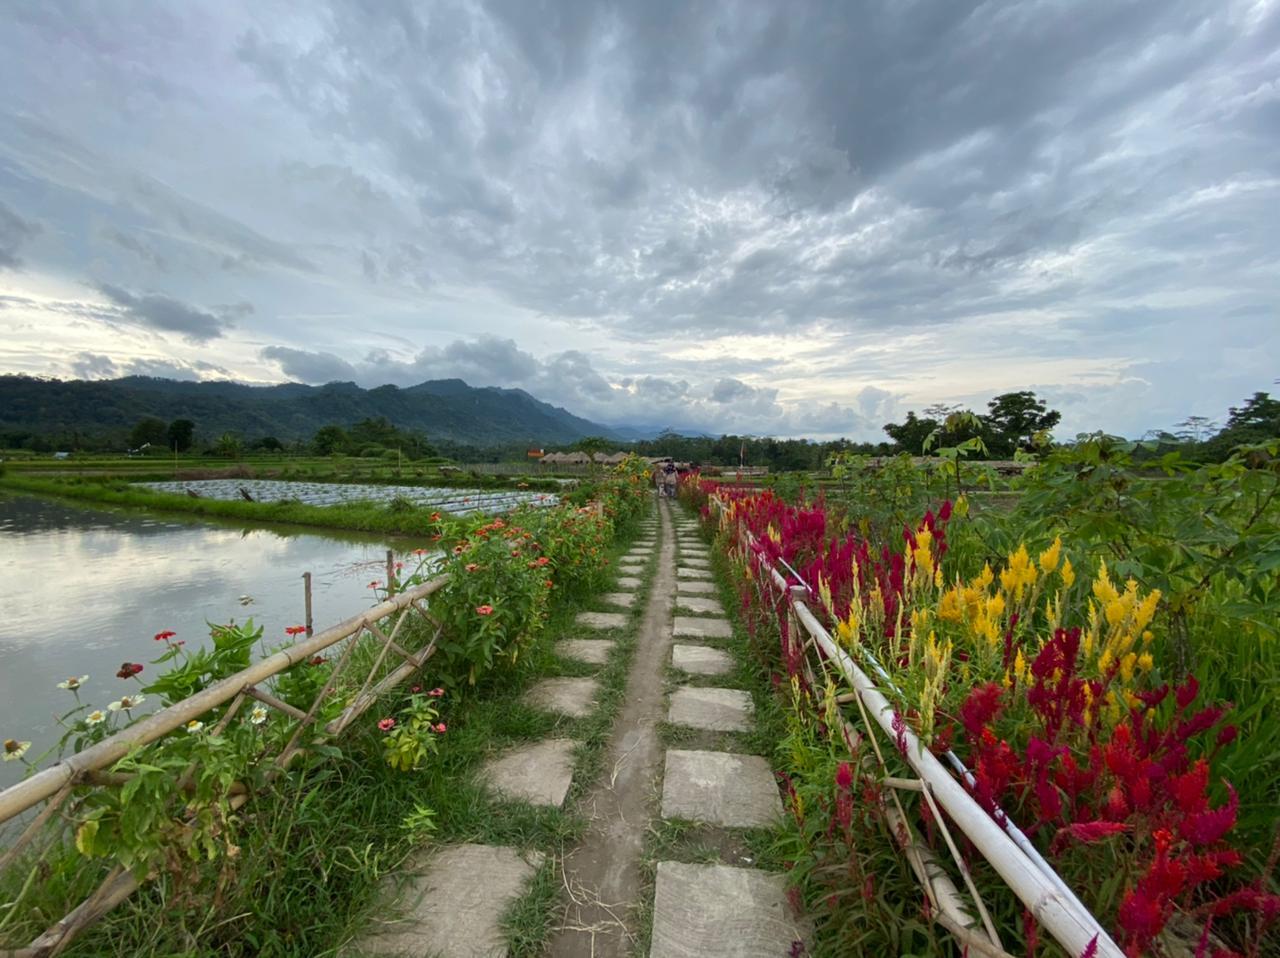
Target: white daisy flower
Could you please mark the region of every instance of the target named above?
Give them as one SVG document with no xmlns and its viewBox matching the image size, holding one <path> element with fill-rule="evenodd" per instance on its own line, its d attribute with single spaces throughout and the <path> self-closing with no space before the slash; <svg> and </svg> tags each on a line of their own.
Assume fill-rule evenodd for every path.
<svg viewBox="0 0 1280 958">
<path fill-rule="evenodd" d="M 139 706 L 145 700 L 145 696 L 141 695 L 135 696 L 124 696 L 119 700 L 111 703 L 107 706 L 110 711 L 128 711 Z"/>
<path fill-rule="evenodd" d="M 87 726 L 95 726 L 103 722 L 107 717 L 106 713 L 101 710 L 94 710 L 87 715 L 84 720 Z"/>
<path fill-rule="evenodd" d="M 4 741 L 3 750 L 3 761 L 6 762 L 21 759 L 32 744 L 30 741 L 20 741 L 9 739 Z"/>
<path fill-rule="evenodd" d="M 69 677 L 64 681 L 57 684 L 57 688 L 65 690 L 78 690 L 88 679 L 89 675 L 83 675 L 78 677 Z"/>
<path fill-rule="evenodd" d="M 268 716 L 267 709 L 261 705 L 257 705 L 251 711 L 249 719 L 252 724 L 256 725 L 260 725 L 264 723 Z"/>
</svg>

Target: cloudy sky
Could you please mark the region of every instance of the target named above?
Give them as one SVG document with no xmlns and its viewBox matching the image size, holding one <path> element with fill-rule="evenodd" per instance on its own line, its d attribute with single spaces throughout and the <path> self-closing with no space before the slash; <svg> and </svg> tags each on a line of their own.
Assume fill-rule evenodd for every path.
<svg viewBox="0 0 1280 958">
<path fill-rule="evenodd" d="M 132 373 L 264 381 L 403 383 L 456 375 L 475 385 L 514 385 L 597 421 L 772 434 L 877 438 L 884 421 L 935 401 L 981 405 L 995 393 L 1031 387 L 1064 412 L 1062 434 L 1099 427 L 1131 435 L 1196 414 L 1214 416 L 1280 377 L 1280 3 L 1275 0 L 872 0 L 717 2 L 530 0 L 125 3 L 0 2 L 0 372 L 99 378 Z"/>
</svg>

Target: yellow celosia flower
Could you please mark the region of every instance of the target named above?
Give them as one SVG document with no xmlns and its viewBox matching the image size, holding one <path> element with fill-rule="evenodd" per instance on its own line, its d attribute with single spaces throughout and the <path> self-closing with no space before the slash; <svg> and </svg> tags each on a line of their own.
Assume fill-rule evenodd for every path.
<svg viewBox="0 0 1280 958">
<path fill-rule="evenodd" d="M 939 618 L 944 621 L 953 622 L 961 622 L 964 613 L 959 587 L 953 587 L 943 595 L 938 605 L 937 612 Z"/>
<path fill-rule="evenodd" d="M 1039 564 L 1041 569 L 1046 575 L 1050 574 L 1056 570 L 1059 562 L 1062 542 L 1060 537 L 1056 537 L 1052 545 L 1040 554 L 1039 559 Z"/>
<path fill-rule="evenodd" d="M 1025 658 L 1022 649 L 1019 648 L 1016 655 L 1014 665 L 1014 674 L 1020 682 L 1025 682 L 1027 674 L 1027 667 Z"/>
<path fill-rule="evenodd" d="M 1145 672 L 1151 671 L 1154 666 L 1153 656 L 1149 652 L 1144 652 L 1137 656 L 1137 665 L 1139 669 Z"/>
<path fill-rule="evenodd" d="M 994 574 L 989 563 L 985 563 L 981 575 L 975 581 L 975 586 L 979 587 L 984 590 L 990 587 L 994 580 Z"/>
<path fill-rule="evenodd" d="M 1074 584 L 1075 576 L 1073 568 L 1069 559 L 1066 559 L 1063 563 L 1061 571 L 1061 576 L 1065 587 L 1069 589 Z"/>
</svg>

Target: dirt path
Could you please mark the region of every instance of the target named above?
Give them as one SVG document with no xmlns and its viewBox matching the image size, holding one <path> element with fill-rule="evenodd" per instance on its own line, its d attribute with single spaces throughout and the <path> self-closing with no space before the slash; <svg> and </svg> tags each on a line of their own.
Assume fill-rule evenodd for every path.
<svg viewBox="0 0 1280 958">
<path fill-rule="evenodd" d="M 568 904 L 559 929 L 550 940 L 549 954 L 558 958 L 612 958 L 632 955 L 634 930 L 633 912 L 640 906 L 642 858 L 647 828 L 654 814 L 651 785 L 661 772 L 665 753 L 656 729 L 665 716 L 664 675 L 672 641 L 670 628 L 676 581 L 674 569 L 675 542 L 668 502 L 660 502 L 660 531 L 655 544 L 659 559 L 627 681 L 624 704 L 610 740 L 605 775 L 584 798 L 583 806 L 592 823 L 582 842 L 565 858 L 562 875 Z"/>
</svg>

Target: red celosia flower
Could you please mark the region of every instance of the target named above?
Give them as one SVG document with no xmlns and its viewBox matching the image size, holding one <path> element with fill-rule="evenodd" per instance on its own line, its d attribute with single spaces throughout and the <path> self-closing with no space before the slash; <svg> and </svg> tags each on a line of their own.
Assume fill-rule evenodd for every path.
<svg viewBox="0 0 1280 958">
<path fill-rule="evenodd" d="M 1002 708 L 1001 699 L 1002 689 L 996 682 L 990 682 L 972 690 L 959 710 L 959 716 L 967 732 L 975 739 L 980 737 L 983 728 L 997 718 Z"/>
<path fill-rule="evenodd" d="M 835 779 L 837 785 L 842 791 L 847 791 L 851 788 L 853 781 L 853 776 L 850 763 L 846 762 L 841 762 L 837 769 Z"/>
<path fill-rule="evenodd" d="M 491 615 L 494 610 L 492 606 L 487 604 L 477 606 L 475 610 L 478 615 L 483 616 Z"/>
</svg>

